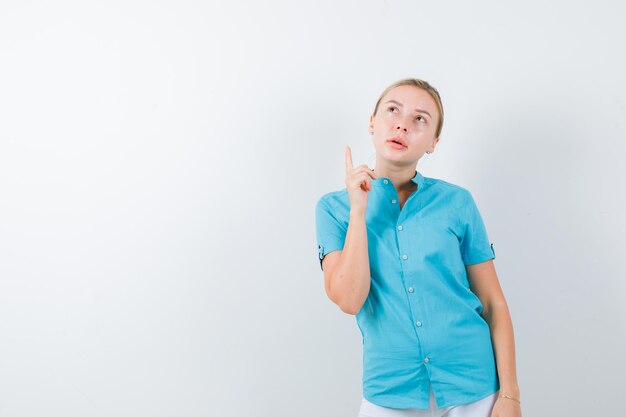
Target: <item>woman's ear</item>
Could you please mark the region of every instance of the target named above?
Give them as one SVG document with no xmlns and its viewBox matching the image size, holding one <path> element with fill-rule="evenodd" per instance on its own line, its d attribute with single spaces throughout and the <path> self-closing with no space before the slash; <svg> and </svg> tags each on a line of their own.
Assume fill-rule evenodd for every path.
<svg viewBox="0 0 626 417">
<path fill-rule="evenodd" d="M 439 139 L 438 136 L 436 139 L 435 137 L 432 143 L 430 148 L 430 152 L 433 152 L 437 143 L 438 143 Z"/>
<path fill-rule="evenodd" d="M 373 120 L 374 122 L 374 117 L 372 114 L 370 117 L 369 129 L 369 133 L 372 134 L 373 134 L 374 129 Z"/>
</svg>

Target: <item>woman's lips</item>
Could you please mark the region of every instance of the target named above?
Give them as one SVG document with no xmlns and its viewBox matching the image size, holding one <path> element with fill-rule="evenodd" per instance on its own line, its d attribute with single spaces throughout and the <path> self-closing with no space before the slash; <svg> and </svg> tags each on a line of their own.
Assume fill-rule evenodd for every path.
<svg viewBox="0 0 626 417">
<path fill-rule="evenodd" d="M 387 142 L 392 148 L 397 149 L 404 149 L 407 147 L 403 145 L 395 142 L 391 140 L 387 141 Z"/>
</svg>

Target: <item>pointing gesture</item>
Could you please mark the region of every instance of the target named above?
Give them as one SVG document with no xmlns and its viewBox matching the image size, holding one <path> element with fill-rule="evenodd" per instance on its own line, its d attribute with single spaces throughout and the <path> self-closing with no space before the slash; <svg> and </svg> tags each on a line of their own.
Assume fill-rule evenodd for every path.
<svg viewBox="0 0 626 417">
<path fill-rule="evenodd" d="M 365 209 L 367 205 L 367 194 L 371 189 L 371 179 L 377 179 L 377 175 L 364 164 L 354 168 L 352 160 L 351 150 L 349 146 L 346 146 L 345 157 L 346 176 L 345 181 L 349 196 L 351 209 Z"/>
<path fill-rule="evenodd" d="M 345 155 L 346 174 L 350 173 L 353 168 L 353 164 L 352 159 L 351 150 L 349 146 L 346 146 Z"/>
</svg>

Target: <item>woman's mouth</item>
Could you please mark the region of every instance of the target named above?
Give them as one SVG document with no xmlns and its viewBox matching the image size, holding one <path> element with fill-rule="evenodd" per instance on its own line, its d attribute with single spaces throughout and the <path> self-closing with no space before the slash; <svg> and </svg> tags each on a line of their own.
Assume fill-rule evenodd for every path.
<svg viewBox="0 0 626 417">
<path fill-rule="evenodd" d="M 388 143 L 392 148 L 397 149 L 405 149 L 406 147 L 406 146 L 402 144 L 399 140 L 393 139 L 386 141 L 387 145 Z"/>
</svg>

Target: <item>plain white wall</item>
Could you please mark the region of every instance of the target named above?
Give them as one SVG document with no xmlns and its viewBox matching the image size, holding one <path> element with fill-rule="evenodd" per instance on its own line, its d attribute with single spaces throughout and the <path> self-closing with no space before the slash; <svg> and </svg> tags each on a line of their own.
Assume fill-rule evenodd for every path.
<svg viewBox="0 0 626 417">
<path fill-rule="evenodd" d="M 440 90 L 447 116 L 438 150 L 417 163 L 421 173 L 468 187 L 477 201 L 496 251 L 495 263 L 515 325 L 518 372 L 524 417 L 619 415 L 626 362 L 625 250 L 626 67 L 623 52 L 625 7 L 617 2 L 353 1 L 302 2 L 84 1 L 3 1 L 0 5 L 0 411 L 1 417 L 78 416 L 356 416 L 361 397 L 362 341 L 353 316 L 345 315 L 325 297 L 315 241 L 314 204 L 323 193 L 344 187 L 344 147 L 351 145 L 355 164 L 375 162 L 367 122 L 378 94 L 391 82 L 410 76 L 426 79 Z"/>
</svg>

